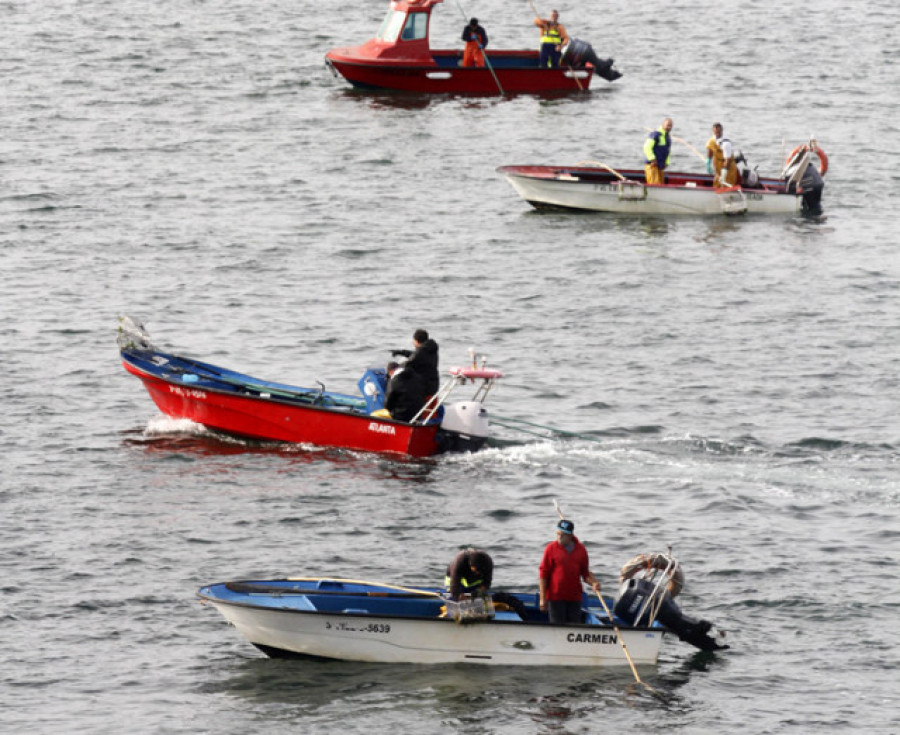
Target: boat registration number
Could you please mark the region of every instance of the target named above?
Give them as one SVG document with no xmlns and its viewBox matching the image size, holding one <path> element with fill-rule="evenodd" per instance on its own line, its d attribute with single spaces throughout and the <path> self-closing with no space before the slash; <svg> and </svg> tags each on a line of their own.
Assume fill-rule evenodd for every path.
<svg viewBox="0 0 900 735">
<path fill-rule="evenodd" d="M 344 622 L 333 623 L 325 621 L 325 630 L 336 630 L 344 632 L 358 632 L 382 634 L 388 634 L 392 631 L 390 624 L 384 623 L 377 623 L 373 622 L 362 625 L 358 627 Z"/>
<path fill-rule="evenodd" d="M 195 389 L 185 388 L 178 386 L 169 385 L 168 387 L 171 393 L 184 397 L 199 399 L 206 399 L 206 393 L 203 391 Z"/>
</svg>

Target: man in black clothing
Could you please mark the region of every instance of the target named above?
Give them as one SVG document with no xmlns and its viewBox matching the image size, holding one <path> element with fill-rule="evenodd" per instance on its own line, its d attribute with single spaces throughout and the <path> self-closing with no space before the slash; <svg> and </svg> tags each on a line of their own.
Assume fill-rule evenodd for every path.
<svg viewBox="0 0 900 735">
<path fill-rule="evenodd" d="M 387 372 L 389 377 L 385 393 L 385 407 L 393 419 L 409 422 L 423 406 L 426 399 L 421 380 L 411 371 L 392 362 L 387 365 Z"/>
<path fill-rule="evenodd" d="M 462 595 L 466 593 L 470 594 L 487 595 L 491 587 L 493 570 L 493 562 L 490 556 L 484 551 L 470 547 L 459 552 L 446 569 L 445 585 L 452 600 L 459 600 Z"/>
<path fill-rule="evenodd" d="M 392 350 L 392 356 L 402 355 L 408 358 L 404 366 L 404 371 L 409 371 L 419 378 L 426 396 L 432 396 L 439 390 L 440 382 L 438 367 L 438 345 L 434 340 L 429 338 L 428 332 L 423 329 L 417 329 L 413 334 L 414 351 L 404 350 Z"/>
</svg>

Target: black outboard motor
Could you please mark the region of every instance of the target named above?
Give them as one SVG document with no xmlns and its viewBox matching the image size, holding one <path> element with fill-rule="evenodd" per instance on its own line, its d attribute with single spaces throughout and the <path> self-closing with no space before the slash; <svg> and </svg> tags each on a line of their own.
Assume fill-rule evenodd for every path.
<svg viewBox="0 0 900 735">
<path fill-rule="evenodd" d="M 824 186 L 824 180 L 815 166 L 809 165 L 800 180 L 800 186 L 802 191 L 801 198 L 801 210 L 804 215 L 813 216 L 820 216 L 824 211 L 821 203 Z"/>
<path fill-rule="evenodd" d="M 722 645 L 709 635 L 712 624 L 704 620 L 697 620 L 684 615 L 667 591 L 659 591 L 664 595 L 655 618 L 667 629 L 676 634 L 679 639 L 705 651 L 727 649 L 728 645 Z M 650 621 L 650 609 L 653 604 L 647 605 L 648 599 L 652 597 L 657 586 L 645 579 L 632 578 L 623 583 L 619 597 L 614 607 L 614 614 L 630 625 L 648 625 Z"/>
<path fill-rule="evenodd" d="M 613 68 L 614 59 L 600 59 L 595 52 L 590 44 L 573 37 L 566 46 L 561 59 L 561 64 L 577 69 L 584 67 L 586 63 L 591 63 L 594 67 L 597 75 L 611 82 L 621 77 L 622 73 Z"/>
<path fill-rule="evenodd" d="M 824 211 L 821 203 L 824 186 L 824 181 L 821 174 L 811 162 L 811 151 L 817 150 L 815 141 L 811 140 L 809 144 L 797 148 L 787 162 L 781 175 L 784 180 L 788 193 L 794 193 L 799 190 L 801 194 L 801 213 L 808 216 L 820 216 Z"/>
</svg>

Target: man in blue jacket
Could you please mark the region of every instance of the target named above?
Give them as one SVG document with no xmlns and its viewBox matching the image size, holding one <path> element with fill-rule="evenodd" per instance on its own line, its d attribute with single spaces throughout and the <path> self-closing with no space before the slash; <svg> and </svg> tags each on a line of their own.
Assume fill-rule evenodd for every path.
<svg viewBox="0 0 900 735">
<path fill-rule="evenodd" d="M 643 148 L 645 159 L 645 169 L 646 181 L 648 185 L 657 184 L 661 185 L 665 183 L 664 172 L 668 165 L 671 146 L 671 131 L 673 127 L 673 122 L 671 118 L 665 118 L 659 129 L 650 133 L 647 138 Z"/>
</svg>

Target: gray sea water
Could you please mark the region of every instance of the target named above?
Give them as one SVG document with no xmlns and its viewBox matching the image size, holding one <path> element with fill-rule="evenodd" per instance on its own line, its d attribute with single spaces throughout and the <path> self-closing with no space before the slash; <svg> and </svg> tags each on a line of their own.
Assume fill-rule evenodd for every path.
<svg viewBox="0 0 900 735">
<path fill-rule="evenodd" d="M 898 5 L 890 0 L 806 4 L 755 0 L 718 7 L 692 0 L 559 7 L 568 31 L 615 60 L 626 76 L 611 86 L 599 79 L 589 95 L 558 98 L 420 98 L 356 93 L 325 70 L 324 52 L 372 36 L 388 4 L 260 1 L 10 0 L 0 3 L 2 138 L 0 145 L 0 468 L 0 725 L 7 732 L 181 732 L 900 733 L 898 662 L 900 267 L 896 222 L 900 57 Z M 496 586 L 535 588 L 540 550 L 553 536 L 555 498 L 572 518 L 607 590 L 631 555 L 672 547 L 687 572 L 682 607 L 727 629 L 731 650 L 708 657 L 671 638 L 642 677 L 664 696 L 636 688 L 630 671 L 522 670 L 282 662 L 264 658 L 193 594 L 201 584 L 235 578 L 322 574 L 413 584 L 434 584 L 458 545 L 481 544 L 496 558 Z M 573 432 L 545 438 L 499 428 L 490 449 L 414 463 L 343 452 L 228 442 L 159 416 L 139 382 L 122 370 L 115 344 L 116 318 L 124 312 L 143 319 L 158 345 L 264 378 L 351 392 L 366 365 L 382 362 L 422 325 L 439 341 L 443 367 L 461 363 L 472 345 L 507 374 L 489 402 L 494 413 Z M 786 153 L 813 134 L 829 155 L 824 218 L 635 218 L 535 213 L 493 170 L 501 164 L 599 161 L 622 167 L 639 166 L 642 137 L 666 115 L 675 118 L 674 133 L 701 150 L 717 119 L 761 173 L 776 174 Z M 434 13 L 435 47 L 457 47 L 463 15 L 477 15 L 498 49 L 536 44 L 527 3 L 478 0 L 460 9 L 449 0 Z M 673 167 L 699 171 L 703 165 L 686 145 L 675 148 Z"/>
</svg>

